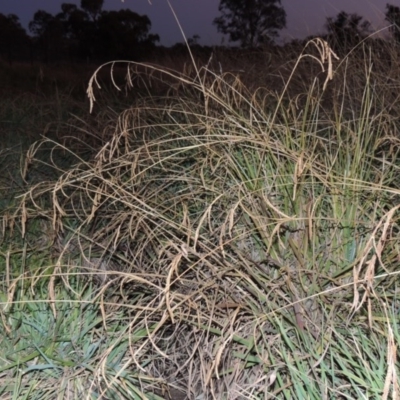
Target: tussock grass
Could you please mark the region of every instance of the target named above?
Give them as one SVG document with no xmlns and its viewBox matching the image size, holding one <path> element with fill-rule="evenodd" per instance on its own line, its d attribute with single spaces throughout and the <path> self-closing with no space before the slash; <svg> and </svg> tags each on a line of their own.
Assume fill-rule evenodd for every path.
<svg viewBox="0 0 400 400">
<path fill-rule="evenodd" d="M 170 86 L 164 96 L 140 98 L 107 126 L 94 144 L 82 134 L 77 146 L 89 143 L 91 157 L 84 158 L 72 147 L 47 138 L 31 147 L 26 159 L 38 166 L 43 160 L 41 148 L 70 154 L 75 160 L 66 170 L 53 155 L 45 166 L 57 170 L 57 179 L 37 183 L 26 193 L 10 221 L 19 222 L 27 248 L 21 255 L 3 254 L 8 295 L 3 310 L 3 329 L 25 343 L 34 333 L 27 333 L 39 311 L 45 313 L 43 326 L 56 326 L 64 339 L 56 344 L 43 332 L 45 342 L 23 347 L 30 350 L 4 362 L 9 393 L 41 393 L 51 381 L 70 384 L 59 396 L 86 391 L 86 398 L 178 398 L 182 392 L 192 399 L 398 398 L 396 343 L 400 338 L 397 299 L 399 202 L 396 121 L 397 105 L 390 96 L 382 96 L 380 85 L 383 78 L 370 58 L 365 58 L 362 70 L 354 59 L 334 60 L 326 43 L 317 40 L 306 47 L 278 93 L 267 86 L 252 90 L 233 74 L 202 68 L 180 74 L 154 66 L 130 64 L 130 78 L 147 69 L 158 84 Z M 299 82 L 296 75 L 306 61 L 324 68 L 321 76 L 309 78 L 310 84 L 294 97 L 290 88 Z M 24 273 L 12 275 L 10 261 L 14 259 Z M 94 76 L 87 91 L 93 100 L 97 90 Z M 35 376 L 36 387 L 30 388 L 24 378 Z M 50 262 L 28 260 L 27 253 Z M 66 304 L 77 314 L 65 315 Z M 12 375 L 17 362 L 22 375 Z"/>
</svg>

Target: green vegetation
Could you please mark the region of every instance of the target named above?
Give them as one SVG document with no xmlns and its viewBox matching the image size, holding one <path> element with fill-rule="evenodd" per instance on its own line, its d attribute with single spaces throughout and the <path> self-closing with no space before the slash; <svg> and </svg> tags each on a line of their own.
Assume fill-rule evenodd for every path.
<svg viewBox="0 0 400 400">
<path fill-rule="evenodd" d="M 5 398 L 176 399 L 254 399 L 396 399 L 399 395 L 397 344 L 400 340 L 398 295 L 400 195 L 398 117 L 400 110 L 393 82 L 398 78 L 397 47 L 381 49 L 388 59 L 376 54 L 366 41 L 339 61 L 325 41 L 314 39 L 300 52 L 261 58 L 256 71 L 242 65 L 229 65 L 229 69 L 250 71 L 245 76 L 192 64 L 180 73 L 161 67 L 131 63 L 127 67 L 131 94 L 119 96 L 121 69 L 117 70 L 116 88 L 96 85 L 96 75 L 109 70 L 106 64 L 89 81 L 90 104 L 63 95 L 77 90 L 65 84 L 58 88 L 57 97 L 9 97 L 1 109 L 5 128 L 0 167 L 11 177 L 1 181 L 2 219 L 0 263 L 1 283 L 0 331 L 2 354 L 0 358 L 0 396 Z M 17 114 L 22 103 L 25 114 Z"/>
</svg>

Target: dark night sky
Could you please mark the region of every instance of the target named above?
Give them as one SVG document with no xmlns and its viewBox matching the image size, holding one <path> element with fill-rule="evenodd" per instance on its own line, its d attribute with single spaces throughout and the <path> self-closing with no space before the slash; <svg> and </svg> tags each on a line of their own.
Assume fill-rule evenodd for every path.
<svg viewBox="0 0 400 400">
<path fill-rule="evenodd" d="M 295 38 L 302 38 L 308 35 L 323 32 L 323 26 L 327 16 L 336 16 L 342 10 L 350 13 L 357 13 L 370 21 L 376 30 L 385 27 L 384 15 L 386 3 L 398 5 L 398 1 L 392 0 L 281 0 L 287 14 L 287 29 L 281 32 L 281 38 L 288 40 Z M 170 0 L 187 37 L 197 34 L 201 37 L 200 43 L 209 45 L 221 43 L 221 37 L 212 24 L 213 19 L 218 15 L 218 8 L 219 0 Z M 162 44 L 168 46 L 182 41 L 182 37 L 166 0 L 151 0 L 151 6 L 148 0 L 105 0 L 103 9 L 110 9 L 129 8 L 138 13 L 148 15 L 152 23 L 152 32 L 160 34 Z M 54 15 L 61 10 L 60 6 L 63 2 L 80 4 L 80 0 L 0 0 L 0 13 L 6 14 L 13 13 L 19 16 L 22 24 L 26 28 L 35 11 L 42 9 L 47 11 Z"/>
</svg>

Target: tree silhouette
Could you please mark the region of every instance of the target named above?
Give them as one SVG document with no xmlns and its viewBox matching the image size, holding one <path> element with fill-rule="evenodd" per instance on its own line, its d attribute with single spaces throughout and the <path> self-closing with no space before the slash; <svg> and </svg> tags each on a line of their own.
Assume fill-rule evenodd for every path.
<svg viewBox="0 0 400 400">
<path fill-rule="evenodd" d="M 199 43 L 198 43 L 200 39 L 200 36 L 198 34 L 194 34 L 191 38 L 187 38 L 187 42 L 189 45 L 190 46 L 199 46 Z"/>
<path fill-rule="evenodd" d="M 93 21 L 95 21 L 101 13 L 104 1 L 105 0 L 81 0 L 81 8 L 88 13 L 92 20 Z"/>
<path fill-rule="evenodd" d="M 26 57 L 25 53 L 28 47 L 29 43 L 29 38 L 26 32 L 22 27 L 19 20 L 19 17 L 13 14 L 6 15 L 0 14 L 0 56 L 5 57 L 10 64 L 17 58 L 22 58 Z"/>
<path fill-rule="evenodd" d="M 71 60 L 75 58 L 85 58 L 90 52 L 93 33 L 94 30 L 93 23 L 90 19 L 88 13 L 78 8 L 75 4 L 63 3 L 61 7 L 62 11 L 56 17 L 63 23 L 63 32 L 66 42 L 68 55 Z"/>
<path fill-rule="evenodd" d="M 98 26 L 98 31 L 97 52 L 102 59 L 128 58 L 133 59 L 137 59 L 143 51 L 150 50 L 159 39 L 158 35 L 149 34 L 151 27 L 151 21 L 146 15 L 142 16 L 128 9 L 116 11 L 103 11 L 97 20 Z"/>
<path fill-rule="evenodd" d="M 74 4 L 67 3 L 63 3 L 61 6 L 62 12 L 55 16 L 63 23 L 64 30 L 64 34 L 67 39 L 76 39 L 80 38 L 82 34 L 84 34 L 85 29 L 89 21 L 88 14 L 84 11 L 80 9 Z"/>
<path fill-rule="evenodd" d="M 363 20 L 363 17 L 356 14 L 348 14 L 342 10 L 335 18 L 328 17 L 325 25 L 328 32 L 328 36 L 332 43 L 332 47 L 337 51 L 343 50 L 346 51 L 350 48 L 356 45 L 370 33 L 371 26 L 369 21 Z"/>
<path fill-rule="evenodd" d="M 222 15 L 214 19 L 214 24 L 216 25 L 219 32 L 229 35 L 229 40 L 233 42 L 240 42 L 242 47 L 254 47 L 271 42 L 273 38 L 277 37 L 278 31 L 286 26 L 286 14 L 284 9 L 280 6 L 281 0 L 220 0 L 219 9 Z"/>
<path fill-rule="evenodd" d="M 29 30 L 33 33 L 35 40 L 41 51 L 43 59 L 46 63 L 50 61 L 50 55 L 54 58 L 58 59 L 62 58 L 62 54 L 64 47 L 64 31 L 62 22 L 59 19 L 43 10 L 38 10 L 34 15 L 33 19 L 29 24 Z"/>
<path fill-rule="evenodd" d="M 153 48 L 159 39 L 158 35 L 150 34 L 151 22 L 147 16 L 142 16 L 128 9 L 117 11 L 102 11 L 103 0 L 81 0 L 81 9 L 74 4 L 62 3 L 61 12 L 54 16 L 41 10 L 35 13 L 34 18 L 29 25 L 30 31 L 34 34 L 37 47 L 42 53 L 45 61 L 51 59 L 60 59 L 62 52 L 62 58 L 81 59 L 101 61 L 119 58 L 125 58 L 136 59 Z"/>
<path fill-rule="evenodd" d="M 389 28 L 389 30 L 392 34 L 394 38 L 397 42 L 400 42 L 400 8 L 396 6 L 388 4 L 386 6 L 385 20 L 389 22 L 391 25 Z"/>
</svg>

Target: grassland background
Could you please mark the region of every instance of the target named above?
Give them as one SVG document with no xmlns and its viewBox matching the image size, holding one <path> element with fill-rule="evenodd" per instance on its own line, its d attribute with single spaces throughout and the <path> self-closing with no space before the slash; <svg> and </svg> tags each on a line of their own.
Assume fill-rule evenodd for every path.
<svg viewBox="0 0 400 400">
<path fill-rule="evenodd" d="M 106 64 L 93 76 L 97 66 L 0 65 L 1 106 L 0 189 L 2 221 L 0 263 L 1 283 L 0 398 L 175 399 L 394 399 L 399 397 L 397 350 L 399 335 L 398 299 L 399 145 L 399 49 L 390 43 L 379 49 L 364 43 L 337 59 L 323 41 L 313 41 L 306 46 L 278 52 L 218 53 L 204 59 L 162 59 L 150 64 Z M 89 86 L 97 100 L 92 104 L 85 93 Z"/>
</svg>

